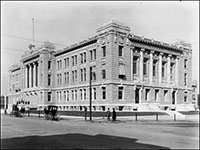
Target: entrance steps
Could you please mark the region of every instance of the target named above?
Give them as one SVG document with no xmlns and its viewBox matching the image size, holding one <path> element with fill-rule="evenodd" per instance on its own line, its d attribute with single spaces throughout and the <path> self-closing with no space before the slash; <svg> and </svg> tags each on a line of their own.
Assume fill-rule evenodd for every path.
<svg viewBox="0 0 200 150">
<path fill-rule="evenodd" d="M 175 117 L 177 119 L 181 120 L 185 120 L 186 118 L 186 116 L 182 114 L 177 111 L 166 110 L 165 112 L 170 116 Z"/>
</svg>

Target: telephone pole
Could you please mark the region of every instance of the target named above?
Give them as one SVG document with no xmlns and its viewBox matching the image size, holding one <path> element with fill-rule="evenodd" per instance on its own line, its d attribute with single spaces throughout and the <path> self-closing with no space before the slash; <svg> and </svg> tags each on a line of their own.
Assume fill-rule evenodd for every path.
<svg viewBox="0 0 200 150">
<path fill-rule="evenodd" d="M 90 67 L 90 74 L 89 72 L 90 76 L 90 84 L 89 88 L 90 94 L 89 98 L 90 108 L 90 121 L 92 121 L 92 67 Z"/>
</svg>

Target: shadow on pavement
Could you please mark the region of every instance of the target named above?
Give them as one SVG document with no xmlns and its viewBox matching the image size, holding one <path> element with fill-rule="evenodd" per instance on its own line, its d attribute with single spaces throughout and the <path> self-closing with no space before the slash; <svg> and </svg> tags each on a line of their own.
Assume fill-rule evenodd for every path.
<svg viewBox="0 0 200 150">
<path fill-rule="evenodd" d="M 74 133 L 74 134 L 53 135 L 45 136 L 31 136 L 15 138 L 6 139 L 2 139 L 1 148 L 4 149 L 106 149 L 157 149 L 170 149 L 168 148 L 149 144 L 137 143 L 137 139 L 128 138 L 99 134 L 94 136 L 90 135 Z"/>
</svg>

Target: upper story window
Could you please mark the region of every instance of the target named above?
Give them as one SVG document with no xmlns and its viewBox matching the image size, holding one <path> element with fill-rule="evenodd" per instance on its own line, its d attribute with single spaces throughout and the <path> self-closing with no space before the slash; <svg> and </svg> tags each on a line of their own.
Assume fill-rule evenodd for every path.
<svg viewBox="0 0 200 150">
<path fill-rule="evenodd" d="M 102 79 L 106 79 L 106 70 L 104 68 L 102 71 Z"/>
<path fill-rule="evenodd" d="M 188 60 L 186 59 L 184 59 L 184 68 L 187 69 L 188 65 L 187 66 Z"/>
<path fill-rule="evenodd" d="M 184 73 L 184 85 L 187 85 L 187 73 Z"/>
<path fill-rule="evenodd" d="M 84 63 L 86 63 L 86 52 L 82 52 L 84 53 L 80 53 L 81 64 Z"/>
<path fill-rule="evenodd" d="M 157 60 L 153 60 L 153 77 L 156 77 L 157 75 L 157 63 L 158 61 Z"/>
<path fill-rule="evenodd" d="M 147 71 L 148 69 L 148 58 L 144 58 L 143 65 L 143 75 L 148 75 Z"/>
<path fill-rule="evenodd" d="M 74 56 L 70 57 L 72 58 L 72 65 L 73 67 L 75 63 L 74 62 Z"/>
<path fill-rule="evenodd" d="M 118 99 L 123 99 L 123 87 L 118 87 Z"/>
<path fill-rule="evenodd" d="M 62 69 L 62 60 L 58 60 L 60 61 L 57 61 L 57 69 Z"/>
<path fill-rule="evenodd" d="M 102 87 L 102 99 L 106 99 L 106 87 Z"/>
<path fill-rule="evenodd" d="M 51 69 L 51 61 L 48 61 L 48 69 Z"/>
<path fill-rule="evenodd" d="M 170 65 L 170 79 L 173 80 L 174 80 L 174 76 L 175 72 L 174 74 L 175 70 L 175 65 L 176 64 L 172 63 Z"/>
<path fill-rule="evenodd" d="M 119 51 L 119 57 L 123 57 L 123 46 L 119 45 L 118 49 Z"/>
<path fill-rule="evenodd" d="M 106 57 L 106 46 L 102 46 L 102 57 Z"/>
<path fill-rule="evenodd" d="M 90 60 L 93 61 L 91 60 L 96 60 L 96 49 L 92 49 L 94 50 L 90 50 Z"/>
<path fill-rule="evenodd" d="M 162 76 L 163 78 L 166 77 L 166 62 L 163 61 L 162 64 Z"/>
<path fill-rule="evenodd" d="M 135 56 L 133 58 L 133 74 L 138 74 L 138 61 L 139 57 Z"/>
</svg>

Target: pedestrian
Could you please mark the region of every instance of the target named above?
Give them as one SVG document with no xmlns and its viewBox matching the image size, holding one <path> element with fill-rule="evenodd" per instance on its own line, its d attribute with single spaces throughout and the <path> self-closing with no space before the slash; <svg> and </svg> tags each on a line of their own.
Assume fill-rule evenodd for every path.
<svg viewBox="0 0 200 150">
<path fill-rule="evenodd" d="M 110 108 L 108 108 L 106 116 L 107 116 L 107 119 L 109 122 L 111 114 L 110 113 Z"/>
<path fill-rule="evenodd" d="M 114 107 L 113 110 L 112 117 L 113 121 L 116 121 L 116 112 Z"/>
</svg>

